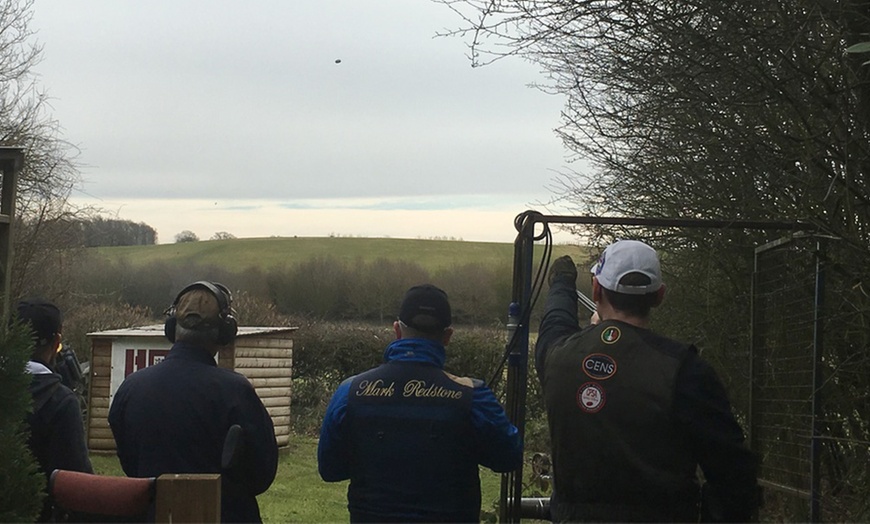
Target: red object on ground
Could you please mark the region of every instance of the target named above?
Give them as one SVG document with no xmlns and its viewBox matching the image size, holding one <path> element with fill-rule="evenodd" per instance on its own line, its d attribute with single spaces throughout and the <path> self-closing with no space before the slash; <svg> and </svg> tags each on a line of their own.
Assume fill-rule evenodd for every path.
<svg viewBox="0 0 870 524">
<path fill-rule="evenodd" d="M 50 478 L 49 485 L 49 493 L 57 505 L 68 511 L 101 515 L 120 516 L 134 516 L 144 514 L 154 499 L 156 482 L 156 478 L 134 478 L 98 475 L 65 470 L 54 470 Z"/>
</svg>

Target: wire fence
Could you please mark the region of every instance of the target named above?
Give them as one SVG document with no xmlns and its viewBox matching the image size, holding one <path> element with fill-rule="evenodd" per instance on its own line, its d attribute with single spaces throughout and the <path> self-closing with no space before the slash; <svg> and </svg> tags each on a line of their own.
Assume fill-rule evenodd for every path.
<svg viewBox="0 0 870 524">
<path fill-rule="evenodd" d="M 752 304 L 753 312 L 751 363 L 750 444 L 761 458 L 760 481 L 765 488 L 765 505 L 762 516 L 788 521 L 864 521 L 870 518 L 868 471 L 870 460 L 870 433 L 868 426 L 870 403 L 870 357 L 868 353 L 868 295 L 843 279 L 853 271 L 837 271 L 850 260 L 847 248 L 833 240 L 810 236 L 799 236 L 761 246 L 756 251 Z"/>
</svg>

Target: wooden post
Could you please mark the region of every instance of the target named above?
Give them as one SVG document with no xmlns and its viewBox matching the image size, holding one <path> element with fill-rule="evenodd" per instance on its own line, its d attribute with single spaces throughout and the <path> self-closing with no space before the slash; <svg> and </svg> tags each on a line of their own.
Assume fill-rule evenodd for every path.
<svg viewBox="0 0 870 524">
<path fill-rule="evenodd" d="M 233 341 L 228 344 L 219 348 L 218 357 L 218 367 L 235 370 L 235 354 L 236 350 L 235 345 L 235 341 Z"/>
<path fill-rule="evenodd" d="M 221 483 L 219 474 L 164 474 L 157 478 L 156 495 L 156 504 L 155 523 L 219 523 L 221 519 Z"/>
<path fill-rule="evenodd" d="M 0 292 L 2 296 L 0 304 L 0 316 L 4 325 L 10 313 L 10 292 L 12 277 L 12 230 L 15 218 L 15 205 L 18 173 L 23 164 L 23 154 L 21 148 L 9 147 L 0 147 L 0 171 L 2 171 L 2 183 L 0 183 Z"/>
</svg>

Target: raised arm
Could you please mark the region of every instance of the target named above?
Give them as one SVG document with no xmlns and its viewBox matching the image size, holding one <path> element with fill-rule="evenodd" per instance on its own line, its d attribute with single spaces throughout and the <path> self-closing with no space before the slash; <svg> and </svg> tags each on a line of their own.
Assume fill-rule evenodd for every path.
<svg viewBox="0 0 870 524">
<path fill-rule="evenodd" d="M 566 255 L 553 262 L 548 275 L 549 289 L 545 305 L 545 311 L 539 329 L 538 337 L 535 347 L 535 366 L 540 378 L 547 352 L 557 341 L 579 331 L 579 327 L 577 311 L 576 281 L 577 275 L 576 267 L 572 259 Z"/>
</svg>

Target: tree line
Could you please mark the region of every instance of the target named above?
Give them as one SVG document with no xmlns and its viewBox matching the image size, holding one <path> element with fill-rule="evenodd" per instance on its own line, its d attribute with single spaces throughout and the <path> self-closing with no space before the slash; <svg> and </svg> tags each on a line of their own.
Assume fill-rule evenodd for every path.
<svg viewBox="0 0 870 524">
<path fill-rule="evenodd" d="M 511 293 L 511 268 L 508 262 L 490 267 L 472 263 L 431 271 L 414 262 L 381 258 L 369 261 L 361 260 L 349 261 L 335 256 L 319 256 L 291 265 L 268 269 L 253 267 L 240 268 L 173 264 L 162 261 L 134 266 L 123 258 L 113 262 L 83 250 L 76 253 L 76 260 L 69 262 L 69 290 L 61 300 L 69 302 L 72 308 L 81 296 L 92 302 L 123 304 L 149 311 L 157 319 L 183 286 L 198 279 L 215 280 L 227 285 L 234 294 L 261 301 L 282 315 L 330 320 L 347 320 L 392 323 L 404 293 L 412 285 L 429 281 L 445 289 L 450 296 L 455 322 L 460 324 L 491 325 L 504 322 Z M 246 314 L 240 304 L 238 313 L 243 319 Z"/>
<path fill-rule="evenodd" d="M 72 220 L 73 229 L 80 239 L 79 242 L 82 247 L 122 246 L 155 245 L 158 239 L 156 229 L 143 222 L 135 222 L 128 220 L 106 218 L 98 215 L 93 217 Z"/>
</svg>

